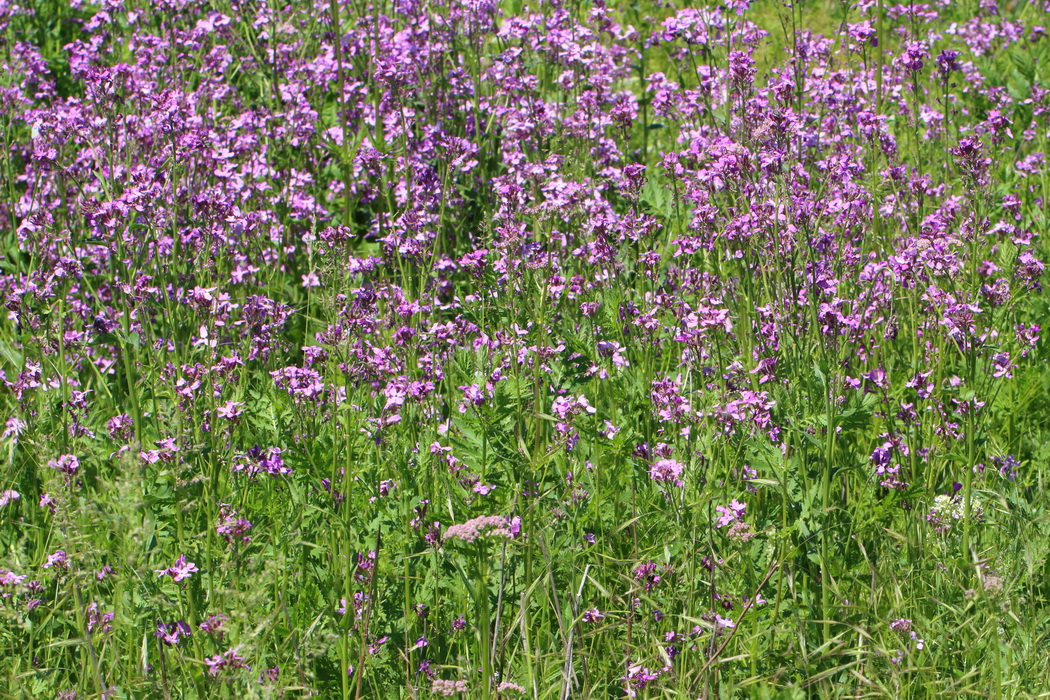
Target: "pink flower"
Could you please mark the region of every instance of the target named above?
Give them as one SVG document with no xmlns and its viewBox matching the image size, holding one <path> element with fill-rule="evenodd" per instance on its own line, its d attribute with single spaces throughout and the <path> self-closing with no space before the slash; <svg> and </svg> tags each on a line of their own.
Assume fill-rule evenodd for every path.
<svg viewBox="0 0 1050 700">
<path fill-rule="evenodd" d="M 685 486 L 680 477 L 684 471 L 684 465 L 674 460 L 666 459 L 658 461 L 652 465 L 649 472 L 652 480 L 660 482 L 669 482 L 678 487 Z"/>
<path fill-rule="evenodd" d="M 4 438 L 13 437 L 16 442 L 17 439 L 27 426 L 27 424 L 23 421 L 14 416 L 12 416 L 7 420 L 5 429 L 0 437 Z"/>
<path fill-rule="evenodd" d="M 56 550 L 53 554 L 49 555 L 43 567 L 44 568 L 50 568 L 55 567 L 64 570 L 68 570 L 69 566 L 68 557 L 66 553 L 62 550 Z"/>
<path fill-rule="evenodd" d="M 725 628 L 727 629 L 736 627 L 736 623 L 730 618 L 723 618 L 716 614 L 715 617 L 715 626 L 716 630 Z"/>
<path fill-rule="evenodd" d="M 449 697 L 461 693 L 467 692 L 467 685 L 465 681 L 457 680 L 457 681 L 438 679 L 434 679 L 432 682 L 431 692 L 435 695 Z"/>
<path fill-rule="evenodd" d="M 509 538 L 513 538 L 516 534 L 514 530 L 520 531 L 520 520 L 505 518 L 501 516 L 482 516 L 462 523 L 449 526 L 442 537 L 443 541 L 447 541 L 451 539 L 458 539 L 472 544 L 479 536 L 499 536 Z"/>
<path fill-rule="evenodd" d="M 526 689 L 522 686 L 508 681 L 503 681 L 497 687 L 497 692 L 502 693 L 514 692 L 517 693 L 525 693 Z"/>
<path fill-rule="evenodd" d="M 209 615 L 208 619 L 202 622 L 198 625 L 199 629 L 206 634 L 216 634 L 221 637 L 224 635 L 223 624 L 228 621 L 228 617 L 222 613 Z"/>
<path fill-rule="evenodd" d="M 59 456 L 59 460 L 52 460 L 48 462 L 48 466 L 68 475 L 73 475 L 79 470 L 79 460 L 75 455 L 69 454 Z"/>
<path fill-rule="evenodd" d="M 19 585 L 28 577 L 25 575 L 17 575 L 9 571 L 0 569 L 0 587 L 11 587 Z"/>
<path fill-rule="evenodd" d="M 604 619 L 605 615 L 597 608 L 593 608 L 584 612 L 582 620 L 587 623 L 596 623 Z"/>
<path fill-rule="evenodd" d="M 242 412 L 241 407 L 245 405 L 243 402 L 228 401 L 223 405 L 216 408 L 216 412 L 219 417 L 234 421 Z"/>
<path fill-rule="evenodd" d="M 169 575 L 176 583 L 188 577 L 193 573 L 199 571 L 195 563 L 187 561 L 185 555 L 181 555 L 172 567 L 161 570 L 155 570 L 155 573 L 159 576 Z"/>
<path fill-rule="evenodd" d="M 745 514 L 747 506 L 746 503 L 742 503 L 734 498 L 728 506 L 717 506 L 716 510 L 720 515 L 716 525 L 719 529 L 738 520 L 742 520 Z"/>
<path fill-rule="evenodd" d="M 244 658 L 239 656 L 240 645 L 228 650 L 221 654 L 217 654 L 210 658 L 205 660 L 205 664 L 209 667 L 209 675 L 214 678 L 224 671 L 230 671 L 238 669 L 246 669 L 250 670 L 250 666 L 246 663 Z"/>
</svg>

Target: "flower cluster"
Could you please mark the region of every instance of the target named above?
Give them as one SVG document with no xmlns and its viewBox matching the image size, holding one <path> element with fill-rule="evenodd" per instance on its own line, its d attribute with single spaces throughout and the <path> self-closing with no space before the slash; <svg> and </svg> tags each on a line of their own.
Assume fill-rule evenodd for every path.
<svg viewBox="0 0 1050 700">
<path fill-rule="evenodd" d="M 462 523 L 449 526 L 442 535 L 442 540 L 446 542 L 455 539 L 470 543 L 474 542 L 480 537 L 494 537 L 513 538 L 519 535 L 521 527 L 521 521 L 519 517 L 481 516 Z"/>
<path fill-rule="evenodd" d="M 444 680 L 435 678 L 432 682 L 431 691 L 435 696 L 450 697 L 459 694 L 466 693 L 468 689 L 466 682 L 461 680 Z"/>
<path fill-rule="evenodd" d="M 174 564 L 168 568 L 154 571 L 158 577 L 169 576 L 173 581 L 178 582 L 190 577 L 191 575 L 199 570 L 194 562 L 188 562 L 185 555 L 180 555 Z"/>
<path fill-rule="evenodd" d="M 681 478 L 685 468 L 683 464 L 671 459 L 665 459 L 655 462 L 650 469 L 650 477 L 653 481 L 662 482 L 667 482 L 678 487 L 683 487 L 684 483 Z"/>
<path fill-rule="evenodd" d="M 231 672 L 240 669 L 250 670 L 251 667 L 246 662 L 244 658 L 239 655 L 240 646 L 228 649 L 224 652 L 215 655 L 205 660 L 205 663 L 208 667 L 208 673 L 211 678 L 218 678 L 221 674 Z"/>
<path fill-rule="evenodd" d="M 959 523 L 966 518 L 966 508 L 963 498 L 959 495 L 948 495 L 942 494 L 935 497 L 933 504 L 926 516 L 926 520 L 934 530 L 941 534 L 948 534 Z M 972 521 L 979 521 L 983 515 L 983 508 L 979 501 L 973 500 L 970 505 Z"/>
</svg>

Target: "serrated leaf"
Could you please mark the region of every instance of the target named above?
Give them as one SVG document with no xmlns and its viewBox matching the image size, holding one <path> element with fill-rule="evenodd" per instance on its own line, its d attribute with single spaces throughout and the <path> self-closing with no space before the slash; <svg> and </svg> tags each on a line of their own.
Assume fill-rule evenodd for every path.
<svg viewBox="0 0 1050 700">
<path fill-rule="evenodd" d="M 672 196 L 670 192 L 653 179 L 649 179 L 643 187 L 641 194 L 641 200 L 649 206 L 653 213 L 666 217 L 672 213 L 673 209 Z"/>
</svg>

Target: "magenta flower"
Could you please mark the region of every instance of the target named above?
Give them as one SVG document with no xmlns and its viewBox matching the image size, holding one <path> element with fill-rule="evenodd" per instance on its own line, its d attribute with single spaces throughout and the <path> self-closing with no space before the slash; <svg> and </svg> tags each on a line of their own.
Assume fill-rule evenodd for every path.
<svg viewBox="0 0 1050 700">
<path fill-rule="evenodd" d="M 730 629 L 736 627 L 736 623 L 730 618 L 723 618 L 716 614 L 715 617 L 715 630 L 724 629 Z"/>
<path fill-rule="evenodd" d="M 199 571 L 195 563 L 187 561 L 185 555 L 181 555 L 174 565 L 166 569 L 160 570 L 154 570 L 158 577 L 168 575 L 176 582 L 182 581 L 187 578 L 195 572 Z"/>
<path fill-rule="evenodd" d="M 582 617 L 582 620 L 587 623 L 597 623 L 604 619 L 605 615 L 597 608 L 593 608 L 585 611 Z"/>
<path fill-rule="evenodd" d="M 43 565 L 43 569 L 55 567 L 64 571 L 69 569 L 68 555 L 62 550 L 56 550 L 54 553 L 48 556 L 46 561 Z"/>
<path fill-rule="evenodd" d="M 216 634 L 221 638 L 224 633 L 224 623 L 228 621 L 228 617 L 221 613 L 217 614 L 212 614 L 204 621 L 198 625 L 199 629 L 206 634 Z"/>
<path fill-rule="evenodd" d="M 167 623 L 158 622 L 154 636 L 160 638 L 163 643 L 170 646 L 175 646 L 180 644 L 184 638 L 191 636 L 191 627 L 184 621 L 180 620 L 175 622 Z"/>
<path fill-rule="evenodd" d="M 48 462 L 48 466 L 67 475 L 73 475 L 79 470 L 79 460 L 75 455 L 69 454 L 61 455 L 57 460 L 52 460 Z"/>
<path fill-rule="evenodd" d="M 216 414 L 220 417 L 229 420 L 234 420 L 242 413 L 241 408 L 245 405 L 244 402 L 227 401 L 225 404 L 216 408 Z"/>
<path fill-rule="evenodd" d="M 650 467 L 650 476 L 653 481 L 662 482 L 668 482 L 678 487 L 683 487 L 684 483 L 680 478 L 684 471 L 684 465 L 674 460 L 668 459 L 664 459 L 658 461 Z"/>
<path fill-rule="evenodd" d="M 889 627 L 891 630 L 904 632 L 908 632 L 911 628 L 912 620 L 900 618 L 902 619 L 895 619 L 889 623 Z"/>
<path fill-rule="evenodd" d="M 229 649 L 223 653 L 214 655 L 210 658 L 205 660 L 205 664 L 209 667 L 209 673 L 210 677 L 215 678 L 221 673 L 225 671 L 231 671 L 239 669 L 245 669 L 250 670 L 250 666 L 246 663 L 244 658 L 239 655 L 240 646 Z"/>
<path fill-rule="evenodd" d="M 15 416 L 11 416 L 5 423 L 5 429 L 0 437 L 5 438 L 12 437 L 16 442 L 19 435 L 28 427 L 26 423 Z"/>
<path fill-rule="evenodd" d="M 5 587 L 13 587 L 22 583 L 27 577 L 26 575 L 17 575 L 12 572 L 6 570 L 0 569 L 0 588 Z"/>
<path fill-rule="evenodd" d="M 720 514 L 715 527 L 719 529 L 736 521 L 743 520 L 746 510 L 748 504 L 740 502 L 734 498 L 728 506 L 716 506 L 716 511 Z"/>
</svg>

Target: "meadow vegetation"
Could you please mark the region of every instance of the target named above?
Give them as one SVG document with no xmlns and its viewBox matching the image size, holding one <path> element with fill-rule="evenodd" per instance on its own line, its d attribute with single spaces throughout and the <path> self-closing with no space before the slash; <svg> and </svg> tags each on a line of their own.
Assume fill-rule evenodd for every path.
<svg viewBox="0 0 1050 700">
<path fill-rule="evenodd" d="M 154 0 L 0 0 L 0 424 L 0 693 L 11 698 L 570 698 L 1033 697 L 1050 692 L 1050 372 L 1044 335 L 1050 93 L 1050 4 L 1043 0 L 622 2 L 570 0 Z"/>
</svg>

